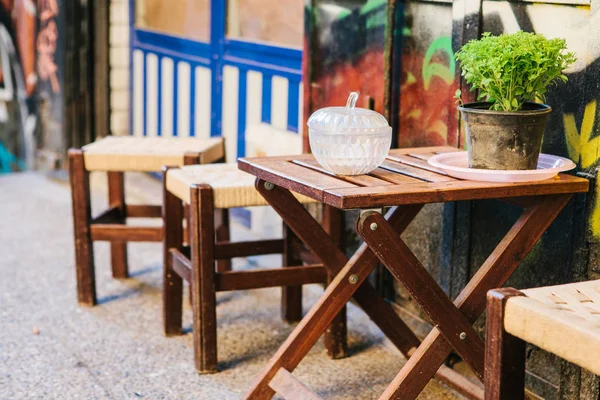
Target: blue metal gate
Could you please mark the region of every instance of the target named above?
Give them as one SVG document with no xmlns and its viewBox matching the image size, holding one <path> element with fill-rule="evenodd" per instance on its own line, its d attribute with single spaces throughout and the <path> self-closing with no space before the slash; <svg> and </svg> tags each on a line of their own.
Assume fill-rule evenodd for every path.
<svg viewBox="0 0 600 400">
<path fill-rule="evenodd" d="M 147 136 L 195 136 L 199 137 L 222 136 L 226 138 L 228 160 L 245 155 L 246 129 L 249 124 L 264 122 L 289 131 L 298 132 L 300 127 L 302 96 L 301 70 L 302 50 L 226 38 L 226 2 L 222 0 L 210 0 L 210 42 L 206 43 L 135 27 L 135 0 L 130 0 L 130 36 L 131 40 L 130 63 L 130 105 L 130 130 L 134 135 Z"/>
</svg>

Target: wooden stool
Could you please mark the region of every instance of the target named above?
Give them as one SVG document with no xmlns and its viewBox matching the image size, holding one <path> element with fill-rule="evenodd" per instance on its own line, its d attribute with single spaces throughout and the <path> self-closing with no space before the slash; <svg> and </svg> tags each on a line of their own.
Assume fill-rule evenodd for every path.
<svg viewBox="0 0 600 400">
<path fill-rule="evenodd" d="M 531 343 L 566 360 L 590 371 L 600 376 L 600 280 L 585 282 L 539 288 L 520 291 L 510 288 L 491 290 L 487 296 L 488 308 L 486 332 L 485 374 L 485 399 L 496 400 L 515 400 L 524 399 L 525 362 L 525 342 Z"/>
<path fill-rule="evenodd" d="M 206 163 L 222 160 L 224 156 L 224 147 L 222 138 L 215 138 L 207 140 L 189 138 L 129 137 L 107 137 L 85 146 L 81 149 L 70 149 L 68 153 L 72 199 L 78 300 L 80 304 L 92 306 L 97 303 L 95 283 L 93 241 L 111 241 L 112 277 L 119 278 L 128 278 L 127 252 L 126 243 L 130 241 L 153 242 L 162 241 L 162 227 L 135 227 L 126 225 L 126 218 L 135 217 L 161 217 L 161 205 L 127 205 L 125 201 L 124 186 L 124 171 L 160 172 L 163 165 L 180 165 Z M 91 215 L 91 206 L 89 176 L 90 171 L 106 171 L 108 175 L 108 186 L 109 208 L 94 219 Z"/>
<path fill-rule="evenodd" d="M 302 285 L 312 283 L 326 283 L 330 278 L 322 264 L 302 265 L 309 257 L 302 255 L 302 246 L 290 229 L 284 226 L 284 239 L 238 242 L 222 241 L 215 233 L 214 210 L 241 207 L 264 206 L 268 204 L 254 186 L 254 177 L 239 170 L 235 164 L 217 164 L 165 169 L 164 205 L 163 214 L 165 231 L 164 244 L 165 248 L 163 306 L 164 330 L 166 335 L 182 334 L 182 290 L 183 278 L 190 283 L 193 314 L 193 334 L 195 365 L 199 373 L 217 373 L 216 305 L 215 292 L 282 286 L 282 318 L 289 322 L 299 321 L 302 316 Z M 227 260 L 236 257 L 279 253 L 283 255 L 283 268 L 242 271 L 234 271 L 214 264 L 218 260 Z M 338 358 L 346 355 L 346 335 L 345 314 L 341 314 L 325 335 L 325 345 L 331 357 Z M 333 236 L 340 237 L 341 213 L 335 213 L 333 209 L 327 208 L 324 217 L 324 226 Z M 184 246 L 184 233 L 181 222 L 184 215 L 183 203 L 190 208 L 189 246 Z M 303 196 L 297 196 L 302 203 L 315 202 Z"/>
</svg>

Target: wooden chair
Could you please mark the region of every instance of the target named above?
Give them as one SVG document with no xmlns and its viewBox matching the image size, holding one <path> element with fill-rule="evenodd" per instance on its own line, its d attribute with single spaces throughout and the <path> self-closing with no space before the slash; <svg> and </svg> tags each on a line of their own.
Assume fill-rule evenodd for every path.
<svg viewBox="0 0 600 400">
<path fill-rule="evenodd" d="M 114 278 L 128 278 L 127 249 L 127 241 L 160 242 L 163 236 L 161 227 L 139 227 L 126 225 L 126 218 L 145 217 L 161 217 L 161 205 L 128 205 L 125 200 L 124 183 L 124 172 L 134 171 L 151 172 L 161 172 L 163 165 L 184 165 L 216 162 L 224 158 L 224 143 L 220 137 L 207 140 L 193 138 L 125 137 L 114 137 L 110 136 L 87 145 L 80 149 L 70 149 L 68 153 L 75 242 L 75 261 L 77 280 L 77 295 L 80 304 L 91 306 L 97 304 L 93 245 L 93 241 L 111 241 L 112 274 Z M 89 177 L 90 171 L 106 171 L 108 176 L 108 192 L 109 208 L 96 217 L 92 219 Z"/>
<path fill-rule="evenodd" d="M 600 280 L 592 281 L 518 291 L 511 288 L 491 290 L 487 296 L 488 307 L 486 333 L 487 334 L 485 360 L 485 400 L 518 400 L 524 398 L 525 362 L 525 343 L 528 342 L 565 359 L 600 376 Z"/>
<path fill-rule="evenodd" d="M 299 321 L 302 316 L 302 285 L 312 283 L 326 283 L 330 278 L 322 264 L 303 265 L 303 261 L 311 259 L 290 229 L 285 226 L 283 239 L 236 242 L 221 239 L 215 229 L 213 216 L 215 211 L 239 207 L 266 206 L 267 202 L 255 188 L 255 177 L 239 170 L 235 164 L 214 164 L 165 169 L 163 211 L 165 232 L 164 245 L 165 249 L 163 303 L 164 331 L 166 335 L 177 335 L 182 333 L 182 285 L 184 279 L 190 283 L 193 314 L 193 335 L 195 366 L 199 373 L 217 373 L 216 292 L 272 287 L 282 287 L 281 311 L 283 319 L 289 322 Z M 282 253 L 283 268 L 231 271 L 230 264 L 214 265 L 218 262 L 236 257 Z M 341 313 L 335 325 L 331 326 L 325 337 L 326 348 L 332 358 L 340 358 L 346 355 L 345 327 L 345 314 Z M 340 238 L 341 214 L 327 207 L 324 214 L 324 227 L 336 237 Z M 186 246 L 181 222 L 184 217 L 184 205 L 189 205 L 189 246 Z M 299 200 L 304 203 L 315 202 L 300 195 Z"/>
</svg>

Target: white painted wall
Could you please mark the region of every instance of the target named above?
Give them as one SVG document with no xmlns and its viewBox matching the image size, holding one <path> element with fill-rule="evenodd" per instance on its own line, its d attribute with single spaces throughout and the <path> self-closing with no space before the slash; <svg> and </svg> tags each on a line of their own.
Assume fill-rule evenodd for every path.
<svg viewBox="0 0 600 400">
<path fill-rule="evenodd" d="M 211 120 L 211 84 L 212 74 L 210 68 L 199 67 L 195 67 L 195 103 L 194 116 L 195 136 L 201 138 L 210 138 Z"/>
<path fill-rule="evenodd" d="M 110 109 L 111 113 L 110 122 L 110 133 L 114 135 L 126 135 L 130 134 L 129 129 L 129 45 L 130 41 L 129 34 L 129 4 L 128 0 L 110 0 L 109 42 L 110 48 L 110 87 L 111 91 L 110 98 Z"/>
<path fill-rule="evenodd" d="M 147 136 L 189 136 L 193 130 L 196 137 L 209 138 L 211 133 L 211 69 L 201 66 L 195 66 L 192 70 L 192 65 L 185 61 L 176 61 L 171 57 L 137 49 L 133 53 L 133 102 L 132 106 L 133 134 L 142 136 L 145 130 Z M 222 136 L 226 139 L 227 162 L 236 162 L 240 134 L 245 136 L 246 145 L 251 141 L 269 143 L 269 147 L 262 155 L 299 153 L 303 127 L 299 127 L 299 133 L 288 132 L 290 136 L 295 138 L 292 143 L 286 139 L 272 139 L 261 137 L 259 131 L 250 128 L 261 124 L 263 107 L 271 107 L 271 125 L 281 131 L 287 131 L 288 116 L 289 84 L 288 79 L 280 76 L 272 76 L 271 98 L 266 101 L 262 100 L 263 84 L 265 78 L 261 72 L 249 70 L 246 77 L 246 88 L 240 88 L 240 68 L 226 64 L 223 68 Z M 246 92 L 245 131 L 240 133 L 238 109 L 240 93 Z M 299 120 L 302 125 L 302 85 L 300 85 L 299 98 Z M 173 132 L 175 120 L 177 124 L 177 132 Z M 173 108 L 177 99 L 177 110 Z M 246 155 L 251 155 L 246 147 Z M 177 87 L 173 86 L 176 79 Z"/>
<path fill-rule="evenodd" d="M 246 130 L 246 155 L 250 157 L 271 155 L 269 156 L 296 154 L 302 154 L 302 138 L 299 134 L 280 129 L 274 126 L 274 124 L 257 123 L 248 126 Z M 280 237 L 282 234 L 282 221 L 278 214 L 270 207 L 254 207 L 249 209 L 251 210 L 251 232 L 257 236 L 272 237 Z"/>
<path fill-rule="evenodd" d="M 223 71 L 223 99 L 222 122 L 222 135 L 225 139 L 226 153 L 226 162 L 235 162 L 237 157 L 238 129 L 238 98 L 239 76 L 239 69 L 232 66 L 224 66 Z"/>
<path fill-rule="evenodd" d="M 257 71 L 248 71 L 246 81 L 246 132 L 238 132 L 238 110 L 239 78 L 240 71 L 237 67 L 226 65 L 223 72 L 223 112 L 222 133 L 226 140 L 227 162 L 234 162 L 237 157 L 238 135 L 245 134 L 246 148 L 246 156 L 252 156 L 252 152 L 248 146 L 251 141 L 255 143 L 264 143 L 264 151 L 260 155 L 292 154 L 301 152 L 302 127 L 299 127 L 299 133 L 287 132 L 289 80 L 280 76 L 272 76 L 271 100 L 263 104 L 262 94 L 263 74 Z M 267 103 L 271 109 L 271 125 L 279 132 L 284 132 L 291 138 L 296 138 L 291 141 L 285 138 L 274 138 L 269 135 L 269 131 L 264 128 L 269 125 L 261 123 L 262 109 Z M 301 125 L 303 120 L 302 113 L 302 87 L 300 87 L 299 104 L 299 120 Z M 253 129 L 260 125 L 262 129 Z"/>
</svg>

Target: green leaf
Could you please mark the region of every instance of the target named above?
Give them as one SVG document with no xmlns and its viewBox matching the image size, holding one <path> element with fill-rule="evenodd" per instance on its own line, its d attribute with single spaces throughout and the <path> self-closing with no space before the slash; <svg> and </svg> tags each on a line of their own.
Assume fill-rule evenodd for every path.
<svg viewBox="0 0 600 400">
<path fill-rule="evenodd" d="M 468 41 L 455 55 L 455 59 L 459 62 L 462 74 L 472 90 L 479 90 L 478 99 L 486 97 L 495 102 L 493 108 L 500 110 L 517 110 L 524 101 L 533 99 L 537 97 L 543 98 L 547 87 L 561 81 L 566 82 L 567 77 L 561 72 L 577 60 L 573 52 L 566 52 L 567 47 L 564 39 L 547 39 L 543 35 L 519 31 L 515 33 L 493 36 L 488 32 L 484 33 L 480 39 Z"/>
</svg>

